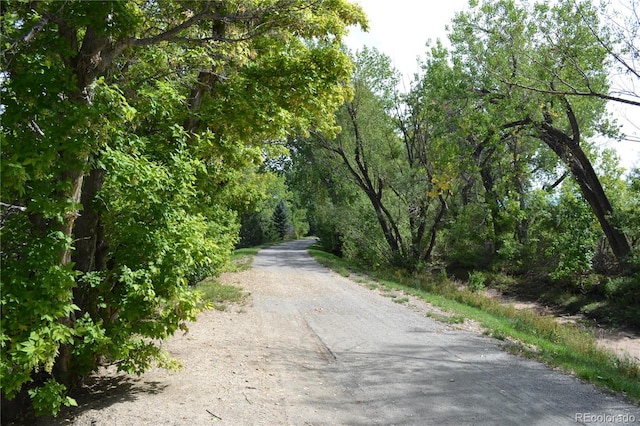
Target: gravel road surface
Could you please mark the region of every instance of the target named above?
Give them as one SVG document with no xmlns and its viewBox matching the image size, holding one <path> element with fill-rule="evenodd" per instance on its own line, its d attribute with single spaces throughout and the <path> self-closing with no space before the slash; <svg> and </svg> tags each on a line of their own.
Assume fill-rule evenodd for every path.
<svg viewBox="0 0 640 426">
<path fill-rule="evenodd" d="M 304 251 L 313 241 L 301 240 L 263 250 L 255 257 L 252 270 L 223 276 L 224 281 L 239 286 L 251 293 L 246 304 L 229 310 L 204 312 L 186 335 L 177 335 L 166 343 L 167 350 L 185 363 L 181 371 L 152 370 L 137 379 L 108 370 L 95 377 L 87 393 L 79 397 L 80 406 L 75 417 L 67 416 L 45 424 L 84 425 L 490 425 L 640 424 L 640 408 L 536 362 L 508 354 L 500 349 L 500 342 L 472 331 L 461 330 L 424 316 L 429 307 L 413 301 L 412 306 L 400 304 L 320 266 Z"/>
</svg>

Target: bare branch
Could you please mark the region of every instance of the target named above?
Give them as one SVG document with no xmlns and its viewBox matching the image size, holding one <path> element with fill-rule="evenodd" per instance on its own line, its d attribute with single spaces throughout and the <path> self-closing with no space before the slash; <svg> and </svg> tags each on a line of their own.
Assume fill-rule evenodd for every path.
<svg viewBox="0 0 640 426">
<path fill-rule="evenodd" d="M 22 206 L 9 204 L 2 202 L 0 202 L 0 208 L 3 208 L 9 211 L 13 210 L 17 210 L 23 212 L 24 212 L 28 209 L 26 207 Z"/>
<path fill-rule="evenodd" d="M 640 78 L 640 73 L 633 68 L 622 56 L 615 52 L 611 45 L 605 42 L 597 31 L 588 24 L 588 29 L 602 47 L 613 57 L 616 62 L 624 68 L 628 72 L 636 76 L 636 78 Z M 619 42 L 626 44 L 628 47 L 632 47 L 632 42 L 625 42 L 624 39 Z M 582 19 L 586 21 L 585 17 L 582 13 L 581 9 L 578 8 L 578 12 L 582 17 Z M 611 19 L 611 24 L 616 24 Z"/>
<path fill-rule="evenodd" d="M 2 51 L 0 55 L 4 56 L 9 53 L 15 53 L 15 51 L 21 43 L 28 44 L 44 27 L 50 20 L 50 16 L 46 13 L 25 35 L 19 38 L 14 40 L 7 49 Z"/>
<path fill-rule="evenodd" d="M 6 50 L 0 51 L 0 56 L 4 57 L 7 54 L 13 54 L 20 44 L 27 44 L 31 42 L 34 37 L 38 34 L 51 19 L 51 14 L 45 13 L 27 33 L 23 36 L 13 41 L 10 45 Z M 59 13 L 65 6 L 64 2 L 58 11 Z"/>
<path fill-rule="evenodd" d="M 545 94 L 561 96 L 593 97 L 615 102 L 617 102 L 634 106 L 640 106 L 640 101 L 622 98 L 592 91 L 587 92 L 575 91 L 566 91 L 547 89 L 542 89 L 511 82 L 501 79 L 502 82 L 522 89 Z"/>
<path fill-rule="evenodd" d="M 570 174 L 571 173 L 567 170 L 551 185 L 544 185 L 543 188 L 546 192 L 550 192 L 562 183 Z"/>
</svg>

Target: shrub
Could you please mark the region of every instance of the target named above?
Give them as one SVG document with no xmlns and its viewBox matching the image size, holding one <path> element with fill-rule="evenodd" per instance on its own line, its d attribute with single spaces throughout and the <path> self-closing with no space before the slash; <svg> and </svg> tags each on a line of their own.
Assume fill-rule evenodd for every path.
<svg viewBox="0 0 640 426">
<path fill-rule="evenodd" d="M 473 292 L 478 292 L 484 289 L 485 285 L 486 277 L 484 273 L 475 271 L 469 273 L 469 279 L 468 283 L 469 289 Z"/>
</svg>

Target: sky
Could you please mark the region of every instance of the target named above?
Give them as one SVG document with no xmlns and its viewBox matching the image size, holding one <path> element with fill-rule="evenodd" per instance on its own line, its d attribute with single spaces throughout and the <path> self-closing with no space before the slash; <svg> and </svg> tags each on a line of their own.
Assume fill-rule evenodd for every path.
<svg viewBox="0 0 640 426">
<path fill-rule="evenodd" d="M 417 57 L 424 57 L 427 50 L 426 45 L 428 40 L 435 42 L 438 38 L 448 45 L 446 26 L 450 24 L 456 12 L 466 10 L 469 0 L 374 0 L 353 0 L 362 6 L 369 19 L 369 30 L 366 34 L 359 29 L 352 29 L 345 43 L 353 50 L 366 46 L 376 48 L 390 57 L 394 66 L 403 76 L 404 87 L 408 87 L 413 75 L 418 71 Z M 640 141 L 640 107 L 623 108 L 620 104 L 611 104 L 610 109 L 623 127 L 623 132 L 636 141 Z M 602 143 L 617 150 L 621 159 L 621 163 L 627 170 L 634 166 L 640 168 L 640 142 L 627 141 L 603 141 Z"/>
</svg>

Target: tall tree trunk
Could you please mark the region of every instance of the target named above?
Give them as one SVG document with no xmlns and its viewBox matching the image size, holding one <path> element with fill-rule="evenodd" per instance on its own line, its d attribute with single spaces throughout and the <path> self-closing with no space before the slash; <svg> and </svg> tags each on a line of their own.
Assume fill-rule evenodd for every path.
<svg viewBox="0 0 640 426">
<path fill-rule="evenodd" d="M 508 145 L 512 154 L 513 175 L 512 176 L 513 186 L 518 197 L 519 206 L 521 211 L 526 211 L 525 192 L 525 184 L 526 180 L 524 170 L 522 158 L 519 148 L 520 143 L 518 137 L 510 137 L 509 140 Z M 527 220 L 520 217 L 516 217 L 515 232 L 515 238 L 518 243 L 523 244 L 526 242 L 528 234 L 528 224 Z"/>
<path fill-rule="evenodd" d="M 423 258 L 423 244 L 424 234 L 426 230 L 426 217 L 428 213 L 429 205 L 423 202 L 419 202 L 409 207 L 409 219 L 411 238 L 411 255 L 414 259 L 418 260 Z"/>
<path fill-rule="evenodd" d="M 381 189 L 377 192 L 371 188 L 362 187 L 362 188 L 367 195 L 373 207 L 387 243 L 392 253 L 394 262 L 399 263 L 403 263 L 403 258 L 405 257 L 402 251 L 402 246 L 401 237 L 396 224 L 392 219 L 388 211 L 382 202 L 382 191 Z"/>
<path fill-rule="evenodd" d="M 73 292 L 74 302 L 80 309 L 77 315 L 81 316 L 87 313 L 96 321 L 100 319 L 98 305 L 98 291 L 83 275 L 93 271 L 102 271 L 106 269 L 106 260 L 107 252 L 104 231 L 101 216 L 102 212 L 97 203 L 96 197 L 104 183 L 106 171 L 102 168 L 94 167 L 89 174 L 85 176 L 81 199 L 82 207 L 80 215 L 76 220 L 74 230 L 74 237 L 76 241 L 75 251 L 73 257 L 75 270 L 81 273 L 77 280 L 77 285 Z M 68 375 L 68 380 L 73 384 L 77 383 L 81 377 L 98 366 L 98 359 L 97 355 L 91 360 L 84 360 L 85 365 L 79 367 L 73 358 L 66 361 L 76 375 L 72 376 Z"/>
<path fill-rule="evenodd" d="M 68 344 L 61 344 L 58 350 L 58 356 L 52 370 L 55 378 L 60 382 L 68 386 L 73 386 L 76 381 L 76 376 L 74 372 L 70 367 L 72 358 L 72 346 Z M 70 170 L 63 173 L 61 177 L 61 182 L 68 182 L 70 186 L 69 190 L 56 194 L 62 199 L 66 199 L 71 202 L 73 206 L 80 204 L 84 177 L 84 172 L 81 170 Z M 64 213 L 62 222 L 60 225 L 60 230 L 66 238 L 72 238 L 75 222 L 78 216 L 78 212 L 75 208 Z M 60 265 L 70 265 L 72 261 L 72 246 L 67 244 L 60 254 Z M 68 327 L 73 328 L 75 321 L 75 313 L 72 312 L 69 316 L 60 318 L 59 322 Z M 72 165 L 76 161 L 71 161 Z"/>
<path fill-rule="evenodd" d="M 488 138 L 479 143 L 475 143 L 471 138 L 469 141 L 475 148 L 472 154 L 475 163 L 478 167 L 485 194 L 485 203 L 488 207 L 491 214 L 491 222 L 493 230 L 493 238 L 491 242 L 491 248 L 493 255 L 500 249 L 501 243 L 501 235 L 505 230 L 500 221 L 500 212 L 499 197 L 495 190 L 495 180 L 492 174 L 491 165 L 491 159 L 496 149 L 488 146 L 490 139 Z"/>
<path fill-rule="evenodd" d="M 206 93 L 212 93 L 215 85 L 220 82 L 221 76 L 217 75 L 213 70 L 204 70 L 200 71 L 195 85 L 191 88 L 188 105 L 189 116 L 183 125 L 184 129 L 189 133 L 195 133 L 202 124 L 199 115 Z M 217 20 L 213 22 L 211 36 L 215 39 L 222 39 L 226 36 L 227 30 L 227 23 L 223 20 Z M 226 4 L 223 2 L 218 2 L 213 4 L 213 9 L 221 15 L 225 14 Z"/>
<path fill-rule="evenodd" d="M 73 238 L 75 250 L 72 254 L 72 247 L 68 247 L 61 255 L 61 265 L 69 265 L 75 263 L 74 269 L 83 272 L 90 272 L 94 264 L 95 246 L 95 228 L 98 221 L 98 215 L 92 205 L 93 198 L 102 185 L 103 172 L 94 169 L 90 174 L 86 175 L 90 157 L 86 153 L 79 157 L 72 153 L 66 156 L 63 152 L 62 157 L 68 169 L 61 177 L 62 182 L 70 182 L 71 186 L 69 191 L 58 195 L 62 198 L 66 198 L 75 205 L 83 205 L 82 213 L 76 210 L 69 211 L 64 216 L 62 231 L 66 237 Z M 89 27 L 85 30 L 81 45 L 78 44 L 79 29 L 71 27 L 61 18 L 55 16 L 54 21 L 62 38 L 67 42 L 70 50 L 76 54 L 62 59 L 76 79 L 76 88 L 69 96 L 70 101 L 84 106 L 92 104 L 91 86 L 99 74 L 104 72 L 110 67 L 112 58 L 103 51 L 111 45 L 107 37 L 98 37 L 96 29 Z M 81 373 L 73 367 L 72 345 L 60 345 L 59 354 L 52 370 L 57 381 L 71 387 L 77 385 Z M 81 307 L 87 297 L 80 279 L 77 286 L 74 290 L 71 302 Z M 75 312 L 59 320 L 72 329 L 76 321 Z M 90 152 L 90 149 L 78 151 Z M 87 141 L 89 147 L 92 142 Z"/>
<path fill-rule="evenodd" d="M 430 230 L 430 237 L 429 244 L 426 250 L 422 255 L 421 259 L 426 261 L 430 260 L 433 250 L 435 246 L 438 228 L 443 219 L 448 208 L 447 202 L 444 196 L 440 194 L 438 197 L 440 204 L 439 208 Z"/>
<path fill-rule="evenodd" d="M 610 222 L 610 216 L 613 212 L 613 208 L 590 161 L 580 146 L 580 134 L 577 121 L 569 103 L 565 99 L 566 113 L 572 127 L 573 137 L 552 126 L 552 119 L 548 117 L 536 126 L 540 137 L 559 157 L 571 171 L 579 186 L 584 197 L 588 202 L 602 229 L 617 260 L 621 263 L 625 263 L 630 252 L 630 245 L 624 233 Z"/>
<path fill-rule="evenodd" d="M 96 270 L 96 251 L 99 244 L 98 237 L 98 225 L 100 221 L 100 213 L 95 204 L 95 198 L 98 192 L 103 186 L 105 175 L 105 170 L 101 168 L 93 168 L 89 174 L 85 177 L 81 195 L 82 210 L 79 216 L 76 220 L 74 231 L 74 237 L 76 241 L 75 252 L 73 258 L 75 264 L 74 268 L 78 271 L 85 273 Z"/>
<path fill-rule="evenodd" d="M 405 256 L 402 239 L 398 226 L 393 217 L 382 201 L 384 184 L 380 176 L 376 179 L 370 175 L 369 165 L 365 156 L 364 142 L 360 129 L 357 117 L 357 109 L 351 105 L 347 105 L 347 109 L 353 128 L 353 135 L 355 140 L 354 159 L 355 165 L 351 162 L 342 148 L 334 149 L 330 149 L 335 153 L 339 154 L 351 174 L 355 179 L 356 183 L 365 193 L 369 199 L 373 207 L 387 243 L 392 253 L 394 263 L 403 263 Z"/>
</svg>

